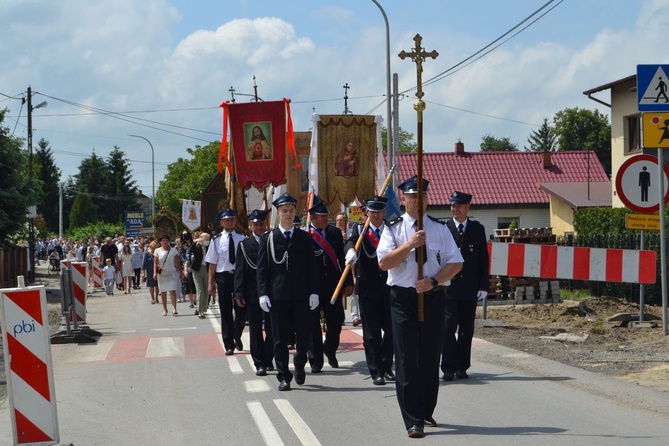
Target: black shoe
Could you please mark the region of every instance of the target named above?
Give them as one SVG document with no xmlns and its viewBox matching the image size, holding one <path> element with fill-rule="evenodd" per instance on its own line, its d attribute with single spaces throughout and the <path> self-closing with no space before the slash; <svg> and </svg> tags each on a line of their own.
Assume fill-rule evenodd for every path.
<svg viewBox="0 0 669 446">
<path fill-rule="evenodd" d="M 454 379 L 454 372 L 444 372 L 443 379 L 445 381 L 453 381 Z"/>
<path fill-rule="evenodd" d="M 373 379 L 373 384 L 376 385 L 385 385 L 386 383 L 386 381 L 383 376 L 377 376 L 377 377 Z"/>
<path fill-rule="evenodd" d="M 425 417 L 424 424 L 425 427 L 438 427 L 438 425 L 436 421 L 433 417 Z"/>
<path fill-rule="evenodd" d="M 267 372 L 265 368 L 261 366 L 257 368 L 256 372 L 256 376 L 267 376 Z"/>
<path fill-rule="evenodd" d="M 338 360 L 337 359 L 335 355 L 330 355 L 332 356 L 327 356 L 328 362 L 329 365 L 333 368 L 338 368 L 339 366 Z"/>
<path fill-rule="evenodd" d="M 303 385 L 305 382 L 305 378 L 306 376 L 304 366 L 300 367 L 295 366 L 295 380 L 298 385 Z"/>
<path fill-rule="evenodd" d="M 230 348 L 231 349 L 226 349 L 225 351 L 225 355 L 234 355 L 234 349 Z"/>
<path fill-rule="evenodd" d="M 194 315 L 198 315 L 199 314 L 199 310 L 195 310 L 194 313 Z"/>
<path fill-rule="evenodd" d="M 270 364 L 265 367 L 266 371 L 270 372 L 275 370 L 272 364 Z"/>
<path fill-rule="evenodd" d="M 465 372 L 467 371 L 459 370 L 455 373 L 455 377 L 458 379 L 468 379 L 469 377 L 469 375 Z"/>
<path fill-rule="evenodd" d="M 396 380 L 396 378 L 392 371 L 389 371 L 384 374 L 384 379 L 389 382 L 395 382 Z"/>
<path fill-rule="evenodd" d="M 235 347 L 238 349 L 236 350 L 242 351 L 243 349 L 243 344 L 241 340 L 242 339 L 237 339 L 234 341 Z"/>
<path fill-rule="evenodd" d="M 290 383 L 284 380 L 279 384 L 278 389 L 280 391 L 290 391 L 291 389 Z"/>
<path fill-rule="evenodd" d="M 320 366 L 312 366 L 311 368 L 311 372 L 314 373 L 319 374 L 317 373 L 322 373 L 322 367 Z"/>
<path fill-rule="evenodd" d="M 423 438 L 425 435 L 423 430 L 423 426 L 419 425 L 414 425 L 409 429 L 408 430 L 408 436 L 411 438 Z"/>
</svg>

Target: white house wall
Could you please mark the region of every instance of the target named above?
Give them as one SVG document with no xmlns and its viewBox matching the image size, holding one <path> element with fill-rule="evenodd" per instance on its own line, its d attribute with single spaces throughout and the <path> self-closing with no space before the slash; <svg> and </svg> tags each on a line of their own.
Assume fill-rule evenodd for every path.
<svg viewBox="0 0 669 446">
<path fill-rule="evenodd" d="M 529 228 L 550 227 L 550 213 L 548 207 L 542 208 L 504 209 L 489 209 L 481 210 L 473 206 L 469 213 L 469 217 L 478 221 L 485 227 L 487 237 L 489 240 L 497 226 L 497 221 L 498 217 L 520 217 L 520 228 Z M 431 216 L 442 219 L 447 219 L 451 218 L 450 210 L 446 209 L 440 210 L 435 210 L 429 209 L 428 212 Z"/>
</svg>

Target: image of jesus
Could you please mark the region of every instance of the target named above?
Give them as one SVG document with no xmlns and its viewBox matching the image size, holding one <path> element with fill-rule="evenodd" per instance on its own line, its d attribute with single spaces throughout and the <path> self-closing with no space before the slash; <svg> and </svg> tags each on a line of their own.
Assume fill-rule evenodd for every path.
<svg viewBox="0 0 669 446">
<path fill-rule="evenodd" d="M 272 150 L 271 146 L 268 142 L 261 127 L 257 125 L 252 128 L 252 136 L 247 145 L 246 155 L 247 161 L 266 160 L 272 160 Z"/>
</svg>

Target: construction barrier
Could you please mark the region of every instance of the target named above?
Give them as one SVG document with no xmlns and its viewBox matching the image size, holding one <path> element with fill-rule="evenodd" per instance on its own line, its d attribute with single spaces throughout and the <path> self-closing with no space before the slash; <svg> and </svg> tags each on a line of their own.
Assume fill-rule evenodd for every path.
<svg viewBox="0 0 669 446">
<path fill-rule="evenodd" d="M 77 317 L 76 322 L 79 323 L 85 322 L 86 318 L 86 301 L 88 281 L 88 273 L 87 262 L 77 262 L 66 260 L 61 262 L 62 268 L 68 268 L 71 264 L 71 273 L 73 290 L 74 304 L 74 311 Z M 72 311 L 70 308 L 69 317 L 70 322 L 74 322 Z"/>
<path fill-rule="evenodd" d="M 104 286 L 103 276 L 102 272 L 102 268 L 100 264 L 100 255 L 95 255 L 91 257 L 92 261 L 92 272 L 93 288 L 103 288 Z"/>
<path fill-rule="evenodd" d="M 11 420 L 15 445 L 51 445 L 59 443 L 59 436 L 49 330 L 45 287 L 36 287 L 5 289 L 0 290 L 0 318 L 2 326 L 4 357 L 8 359 L 7 379 L 9 396 Z"/>
<path fill-rule="evenodd" d="M 655 251 L 639 250 L 610 249 L 548 245 L 539 245 L 515 243 L 505 243 L 487 242 L 490 255 L 490 275 L 525 277 L 536 277 L 540 278 L 653 284 L 656 282 L 656 269 L 657 255 Z"/>
</svg>

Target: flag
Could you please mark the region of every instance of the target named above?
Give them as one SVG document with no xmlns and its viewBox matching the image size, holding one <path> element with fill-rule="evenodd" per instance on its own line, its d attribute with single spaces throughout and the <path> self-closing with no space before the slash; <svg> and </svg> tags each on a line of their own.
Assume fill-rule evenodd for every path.
<svg viewBox="0 0 669 446">
<path fill-rule="evenodd" d="M 182 200 L 182 221 L 186 227 L 192 231 L 200 226 L 201 202 L 199 201 L 186 200 Z"/>
<path fill-rule="evenodd" d="M 386 214 L 385 218 L 387 221 L 391 221 L 399 217 L 402 213 L 400 209 L 400 204 L 398 199 L 392 187 L 388 187 L 384 196 L 388 200 L 386 204 Z"/>
<path fill-rule="evenodd" d="M 382 125 L 383 120 L 381 115 L 377 115 L 375 120 L 376 124 L 377 134 L 376 138 L 377 146 L 376 148 L 377 152 L 377 190 L 379 193 L 382 189 L 386 178 L 386 173 L 383 153 L 382 138 Z"/>
</svg>

